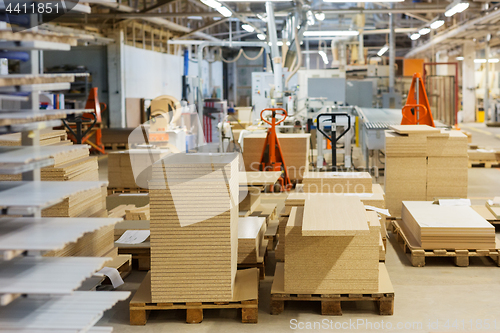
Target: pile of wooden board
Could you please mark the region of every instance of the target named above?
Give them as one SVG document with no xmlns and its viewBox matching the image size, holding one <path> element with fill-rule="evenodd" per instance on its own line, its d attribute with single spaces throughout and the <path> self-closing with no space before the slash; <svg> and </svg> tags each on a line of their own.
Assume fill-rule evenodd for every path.
<svg viewBox="0 0 500 333">
<path fill-rule="evenodd" d="M 476 166 L 484 165 L 486 167 L 490 167 L 493 165 L 498 165 L 500 162 L 500 152 L 498 149 L 492 148 L 481 147 L 474 145 L 469 144 L 468 151 L 467 150 L 469 161 L 469 167 Z"/>
<path fill-rule="evenodd" d="M 496 197 L 492 200 L 488 200 L 485 205 L 490 212 L 497 220 L 500 219 L 500 197 Z"/>
<path fill-rule="evenodd" d="M 310 145 L 310 134 L 277 134 L 281 147 L 286 165 L 291 180 L 302 180 L 303 174 L 309 170 L 309 162 L 308 164 Z M 266 134 L 253 134 L 245 137 L 243 141 L 243 158 L 246 171 L 259 171 L 259 166 L 266 136 Z"/>
<path fill-rule="evenodd" d="M 254 187 L 247 187 L 241 188 L 240 186 L 239 193 L 239 197 L 243 198 L 239 204 L 239 217 L 245 217 L 251 215 L 261 203 L 261 197 L 260 199 L 261 192 L 260 188 Z"/>
<path fill-rule="evenodd" d="M 303 192 L 310 193 L 372 193 L 372 178 L 370 174 L 366 172 L 307 172 L 303 178 Z"/>
<path fill-rule="evenodd" d="M 414 241 L 421 247 L 425 249 L 496 249 L 495 228 L 479 214 L 469 206 L 443 206 L 429 201 L 425 202 L 421 201 L 404 201 L 403 204 L 401 227 L 407 237 Z"/>
<path fill-rule="evenodd" d="M 238 159 L 236 154 L 171 154 L 153 165 L 153 179 L 150 183 L 151 275 L 151 294 L 153 302 L 199 302 L 230 301 L 233 297 L 233 289 L 237 267 L 238 247 Z"/>
<path fill-rule="evenodd" d="M 125 188 L 130 189 L 141 188 L 147 188 L 147 181 L 151 179 L 151 165 L 168 154 L 169 150 L 167 149 L 129 149 L 131 150 L 111 152 L 108 155 L 108 176 L 109 188 Z"/>
<path fill-rule="evenodd" d="M 380 227 L 377 214 L 373 212 L 367 212 L 359 199 L 352 196 L 337 195 L 330 198 L 326 195 L 306 199 L 304 207 L 292 207 L 286 229 L 286 241 L 284 271 L 284 292 L 306 294 L 370 293 L 377 292 L 379 285 L 379 249 Z"/>
<path fill-rule="evenodd" d="M 257 217 L 240 217 L 238 224 L 238 264 L 245 263 L 257 263 L 262 258 L 265 253 L 265 248 L 263 254 L 261 248 L 263 243 L 266 227 L 265 218 Z"/>
<path fill-rule="evenodd" d="M 290 194 L 285 201 L 285 209 L 280 213 L 278 230 L 279 238 L 279 242 L 276 249 L 275 256 L 277 260 L 283 261 L 285 257 L 285 247 L 286 241 L 285 234 L 285 230 L 292 207 L 303 207 L 306 199 L 324 196 L 333 200 L 339 194 L 329 193 L 304 193 L 303 190 L 305 185 L 301 184 L 297 186 L 297 191 Z M 344 195 L 356 197 L 360 199 L 364 205 L 367 205 L 382 209 L 386 209 L 385 196 L 382 187 L 378 184 L 371 184 L 371 189 L 370 193 L 344 193 Z M 381 217 L 381 223 L 384 227 L 387 221 L 383 214 Z M 381 236 L 384 243 L 387 234 L 383 232 Z M 353 186 L 345 189 L 349 189 L 353 190 L 355 186 Z M 385 249 L 383 254 L 381 254 L 381 257 L 385 257 Z M 352 179 L 364 179 L 356 177 Z M 385 231 L 385 227 L 381 230 Z"/>
<path fill-rule="evenodd" d="M 386 156 L 385 175 L 385 189 L 387 206 L 392 216 L 401 217 L 401 202 L 405 200 L 418 201 L 432 200 L 436 198 L 467 198 L 467 137 L 459 131 L 439 129 L 424 125 L 399 125 L 391 126 L 391 130 L 385 132 L 385 152 Z"/>
<path fill-rule="evenodd" d="M 59 144 L 57 145 L 73 144 L 67 138 L 67 134 L 65 130 L 42 129 L 40 132 L 40 146 L 52 145 Z M 0 146 L 21 146 L 21 133 L 13 133 L 11 134 L 0 135 Z"/>
<path fill-rule="evenodd" d="M 150 218 L 150 214 L 149 203 L 148 205 L 141 207 L 131 209 L 127 209 L 125 212 L 125 219 L 128 220 L 149 220 Z"/>
</svg>

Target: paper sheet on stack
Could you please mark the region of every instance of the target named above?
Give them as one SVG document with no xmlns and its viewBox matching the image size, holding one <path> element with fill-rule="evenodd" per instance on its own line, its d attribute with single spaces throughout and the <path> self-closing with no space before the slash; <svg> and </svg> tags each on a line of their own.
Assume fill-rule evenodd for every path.
<svg viewBox="0 0 500 333">
<path fill-rule="evenodd" d="M 428 201 L 403 201 L 402 219 L 401 226 L 407 237 L 411 237 L 419 246 L 425 249 L 496 249 L 495 228 L 470 206 L 444 206 Z"/>
<path fill-rule="evenodd" d="M 236 154 L 172 154 L 153 164 L 153 179 L 150 183 L 150 203 L 151 217 L 150 221 L 151 237 L 151 293 L 153 302 L 179 302 L 228 301 L 232 299 L 235 275 L 237 268 L 238 244 L 238 159 Z"/>
<path fill-rule="evenodd" d="M 441 197 L 465 198 L 467 194 L 467 137 L 459 131 L 439 129 L 424 125 L 400 125 L 390 126 L 391 130 L 385 132 L 385 182 L 386 204 L 391 214 L 396 217 L 401 217 L 401 204 L 402 200 L 415 201 L 423 201 Z"/>
<path fill-rule="evenodd" d="M 265 217 L 240 217 L 238 223 L 238 264 L 243 263 L 257 263 L 264 253 L 260 253 L 266 229 Z"/>
<path fill-rule="evenodd" d="M 355 197 L 337 196 L 332 200 L 324 196 L 313 199 L 306 199 L 304 207 L 292 207 L 286 230 L 285 265 L 284 286 L 285 292 L 312 294 L 357 293 L 369 293 L 378 291 L 380 225 L 377 214 L 373 212 L 367 212 L 359 199 Z"/>
</svg>

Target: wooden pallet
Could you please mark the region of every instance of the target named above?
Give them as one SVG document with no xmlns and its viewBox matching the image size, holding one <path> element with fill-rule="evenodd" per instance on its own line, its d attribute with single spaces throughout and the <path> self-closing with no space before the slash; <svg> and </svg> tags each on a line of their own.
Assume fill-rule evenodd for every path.
<svg viewBox="0 0 500 333">
<path fill-rule="evenodd" d="M 271 302 L 270 309 L 271 315 L 277 315 L 283 312 L 286 301 L 308 301 L 321 302 L 321 315 L 342 315 L 341 302 L 350 301 L 368 301 L 375 302 L 377 308 L 380 315 L 393 315 L 394 311 L 394 290 L 384 263 L 380 263 L 379 289 L 376 293 L 358 294 L 360 293 L 344 294 L 295 294 L 284 292 L 284 263 L 277 263 L 274 279 L 271 291 Z"/>
<path fill-rule="evenodd" d="M 106 150 L 111 150 L 115 151 L 122 150 L 128 150 L 129 148 L 129 144 L 127 143 L 105 143 L 103 144 Z"/>
<path fill-rule="evenodd" d="M 259 283 L 258 272 L 256 268 L 237 271 L 233 295 L 233 300 L 226 302 L 193 302 L 151 303 L 151 272 L 148 273 L 130 302 L 129 306 L 130 316 L 130 325 L 145 325 L 150 311 L 159 310 L 167 310 L 182 309 L 186 310 L 186 323 L 200 323 L 203 319 L 203 309 L 241 309 L 242 323 L 258 323 L 258 295 Z"/>
<path fill-rule="evenodd" d="M 108 196 L 117 193 L 149 193 L 149 189 L 139 188 L 111 188 L 109 187 L 107 188 Z"/>
<path fill-rule="evenodd" d="M 495 160 L 469 160 L 468 162 L 468 166 L 469 168 L 476 167 L 491 168 L 495 168 L 500 167 L 500 162 L 499 162 Z"/>
<path fill-rule="evenodd" d="M 414 240 L 407 237 L 397 221 L 392 221 L 392 232 L 396 238 L 397 241 L 400 245 L 414 267 L 424 267 L 425 265 L 426 258 L 433 257 L 451 257 L 457 266 L 461 267 L 465 267 L 469 266 L 469 257 L 490 257 L 500 267 L 500 258 L 498 249 L 486 249 L 482 250 L 474 249 L 424 249 L 418 246 Z M 499 247 L 498 240 L 497 242 L 497 248 Z"/>
</svg>

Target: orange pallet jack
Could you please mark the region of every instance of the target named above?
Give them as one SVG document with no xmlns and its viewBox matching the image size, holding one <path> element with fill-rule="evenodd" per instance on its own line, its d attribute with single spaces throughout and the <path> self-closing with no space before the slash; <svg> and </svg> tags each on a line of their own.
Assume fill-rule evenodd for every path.
<svg viewBox="0 0 500 333">
<path fill-rule="evenodd" d="M 99 103 L 98 94 L 98 87 L 93 87 L 90 92 L 84 109 L 93 109 L 94 113 L 85 113 L 81 115 L 77 115 L 70 117 L 63 122 L 65 126 L 71 134 L 69 137 L 75 144 L 89 144 L 93 150 L 100 152 L 102 154 L 106 154 L 104 146 L 102 142 L 102 123 L 101 112 L 105 111 L 107 107 L 105 103 Z M 95 135 L 95 143 L 89 140 L 90 138 Z M 83 126 L 86 129 L 83 131 Z M 100 109 L 102 104 L 102 110 Z"/>
<path fill-rule="evenodd" d="M 281 187 L 281 191 L 287 191 L 292 188 L 292 184 L 290 180 L 280 144 L 276 132 L 276 125 L 284 122 L 287 117 L 287 113 L 285 109 L 281 108 L 269 108 L 262 110 L 260 116 L 263 121 L 272 126 L 268 130 L 263 149 L 260 162 L 260 171 L 281 171 L 281 177 L 278 179 Z M 272 111 L 272 121 L 270 122 L 263 118 L 263 113 L 266 111 Z M 280 112 L 284 117 L 276 123 L 276 116 Z"/>
<path fill-rule="evenodd" d="M 402 118 L 401 125 L 427 125 L 435 128 L 435 126 L 424 84 L 421 75 L 418 73 L 414 73 L 405 107 L 404 105 L 402 109 Z"/>
</svg>

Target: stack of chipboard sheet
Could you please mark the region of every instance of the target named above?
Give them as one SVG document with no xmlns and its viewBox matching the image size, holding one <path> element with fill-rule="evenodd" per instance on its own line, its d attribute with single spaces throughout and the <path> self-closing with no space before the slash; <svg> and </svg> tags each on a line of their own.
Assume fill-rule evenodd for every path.
<svg viewBox="0 0 500 333">
<path fill-rule="evenodd" d="M 497 149 L 480 147 L 474 146 L 476 147 L 469 147 L 468 151 L 467 152 L 469 160 L 471 163 L 478 162 L 490 162 L 494 163 L 498 161 L 500 161 L 500 151 Z M 476 149 L 471 149 L 474 148 Z"/>
<path fill-rule="evenodd" d="M 168 155 L 153 165 L 153 179 L 149 185 L 150 194 L 151 292 L 153 302 L 201 302 L 230 301 L 233 295 L 234 281 L 237 268 L 238 248 L 238 159 L 236 154 L 180 154 Z"/>
<path fill-rule="evenodd" d="M 110 210 L 109 211 L 108 215 L 110 216 L 108 217 L 121 218 L 125 218 L 126 214 L 126 212 L 137 208 L 136 205 L 132 204 L 122 204 L 124 205 L 120 205 Z"/>
<path fill-rule="evenodd" d="M 488 200 L 485 205 L 490 212 L 497 220 L 500 219 L 500 197 L 494 197 L 494 199 L 492 200 Z"/>
<path fill-rule="evenodd" d="M 46 209 L 42 210 L 42 217 L 90 217 L 99 214 L 100 217 L 106 209 L 106 188 L 102 187 L 101 189 L 95 189 L 87 191 L 83 193 L 72 195 L 65 199 L 61 202 Z"/>
<path fill-rule="evenodd" d="M 286 230 L 287 245 L 285 249 L 284 280 L 284 292 L 311 294 L 357 293 L 369 293 L 378 291 L 379 263 L 380 225 L 377 214 L 373 212 L 367 212 L 359 199 L 355 197 L 343 196 L 336 196 L 333 201 L 324 196 L 313 199 L 306 199 L 304 207 L 292 207 Z"/>
<path fill-rule="evenodd" d="M 129 149 L 131 150 L 113 152 L 108 154 L 108 179 L 109 183 L 108 187 L 113 188 L 145 188 L 147 185 L 147 181 L 151 180 L 151 165 L 169 153 L 169 149 Z"/>
<path fill-rule="evenodd" d="M 307 172 L 309 164 L 310 134 L 277 134 L 283 154 L 284 159 L 286 164 L 289 176 L 291 180 L 302 180 L 303 174 Z M 259 167 L 265 140 L 267 134 L 264 133 L 260 134 L 254 134 L 247 136 L 243 139 L 243 158 L 246 171 L 259 171 Z"/>
<path fill-rule="evenodd" d="M 245 263 L 257 263 L 259 259 L 265 254 L 260 252 L 263 241 L 266 228 L 265 218 L 259 217 L 240 217 L 238 223 L 238 264 Z"/>
<path fill-rule="evenodd" d="M 406 236 L 412 239 L 424 249 L 496 249 L 495 228 L 470 206 L 444 206 L 428 201 L 404 201 L 403 205 L 401 226 Z"/>
<path fill-rule="evenodd" d="M 149 220 L 150 218 L 150 214 L 149 203 L 148 205 L 141 207 L 136 208 L 128 209 L 125 210 L 125 220 Z"/>
<path fill-rule="evenodd" d="M 463 198 L 467 196 L 467 137 L 459 131 L 439 129 L 424 125 L 400 125 L 391 126 L 391 130 L 385 132 L 385 152 L 386 156 L 385 171 L 385 186 L 386 204 L 392 216 L 401 217 L 401 202 L 405 200 L 412 201 L 423 201 L 441 197 L 450 197 Z"/>
<path fill-rule="evenodd" d="M 254 212 L 256 208 L 260 205 L 261 201 L 261 189 L 257 187 L 253 187 L 249 187 L 239 188 L 239 196 L 240 198 L 244 197 L 239 204 L 239 216 L 244 217 L 248 216 Z"/>
<path fill-rule="evenodd" d="M 307 172 L 303 178 L 303 191 L 307 193 L 372 193 L 372 178 L 370 174 L 366 172 Z"/>
<path fill-rule="evenodd" d="M 42 129 L 40 132 L 40 145 L 43 146 L 60 144 L 58 145 L 72 144 L 71 141 L 67 140 L 67 134 L 65 130 Z M 0 146 L 21 146 L 21 133 L 13 133 L 11 134 L 0 135 Z"/>
</svg>

